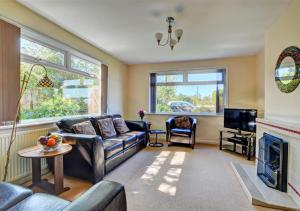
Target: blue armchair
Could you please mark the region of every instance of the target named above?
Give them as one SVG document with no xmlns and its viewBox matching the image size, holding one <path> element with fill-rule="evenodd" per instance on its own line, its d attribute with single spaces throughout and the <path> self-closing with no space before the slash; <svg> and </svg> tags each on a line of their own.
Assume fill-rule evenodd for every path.
<svg viewBox="0 0 300 211">
<path fill-rule="evenodd" d="M 166 138 L 168 145 L 172 144 L 173 143 L 177 143 L 190 145 L 192 149 L 194 149 L 195 141 L 196 130 L 197 120 L 196 118 L 188 117 L 188 118 L 190 122 L 190 128 L 180 128 L 176 127 L 175 120 L 177 118 L 183 117 L 181 116 L 175 116 L 177 117 L 172 117 L 167 120 L 166 123 L 166 129 L 167 133 L 166 134 Z"/>
</svg>

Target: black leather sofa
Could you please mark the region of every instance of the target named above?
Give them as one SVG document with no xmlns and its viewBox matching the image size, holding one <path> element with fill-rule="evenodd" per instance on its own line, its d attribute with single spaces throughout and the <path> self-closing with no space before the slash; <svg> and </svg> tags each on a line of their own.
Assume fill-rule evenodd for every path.
<svg viewBox="0 0 300 211">
<path fill-rule="evenodd" d="M 79 197 L 72 202 L 59 198 L 55 196 L 43 193 L 37 193 L 33 194 L 31 190 L 23 187 L 7 183 L 0 182 L 0 211 L 8 210 L 9 211 L 29 211 L 27 210 L 36 211 L 104 211 L 126 211 L 127 209 L 125 189 L 121 184 L 115 182 L 107 181 L 101 181 L 93 186 Z"/>
<path fill-rule="evenodd" d="M 117 118 L 122 116 L 118 114 L 110 115 L 92 117 L 69 118 L 60 120 L 57 124 L 60 130 L 55 132 L 63 136 L 65 142 L 70 143 L 73 147 L 72 151 L 64 156 L 64 173 L 67 175 L 91 181 L 93 183 L 100 181 L 105 175 L 121 163 L 136 153 L 147 145 L 147 126 L 145 122 L 141 121 L 125 121 L 127 126 L 131 131 L 124 134 L 118 134 L 117 136 L 105 139 L 100 136 L 100 132 L 98 127 L 97 120 L 108 118 Z M 85 121 L 91 121 L 97 135 L 89 135 L 75 134 L 72 128 L 73 125 Z M 51 171 L 53 171 L 53 159 L 47 159 L 48 166 Z"/>
<path fill-rule="evenodd" d="M 168 145 L 173 144 L 171 143 L 184 144 L 191 146 L 192 149 L 194 149 L 196 132 L 197 120 L 196 118 L 188 117 L 191 127 L 189 128 L 177 128 L 175 124 L 175 119 L 178 118 L 183 117 L 181 116 L 178 116 L 174 117 L 170 117 L 166 122 L 166 128 L 167 132 L 166 133 L 166 137 Z"/>
</svg>

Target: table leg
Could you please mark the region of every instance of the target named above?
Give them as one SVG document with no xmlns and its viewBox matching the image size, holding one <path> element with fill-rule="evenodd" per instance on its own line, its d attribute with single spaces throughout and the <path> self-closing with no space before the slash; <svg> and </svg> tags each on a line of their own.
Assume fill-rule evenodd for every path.
<svg viewBox="0 0 300 211">
<path fill-rule="evenodd" d="M 64 188 L 63 179 L 64 181 L 63 166 L 63 155 L 59 155 L 54 157 L 54 185 L 53 183 L 49 183 L 46 179 L 42 181 L 41 170 L 41 159 L 39 158 L 32 158 L 32 185 L 28 186 L 31 188 L 34 186 L 40 187 L 50 193 L 58 195 L 59 194 L 70 189 L 69 187 Z"/>
<path fill-rule="evenodd" d="M 248 143 L 247 152 L 247 160 L 250 160 L 251 158 L 251 148 L 252 144 L 251 143 L 251 139 L 247 138 Z"/>
<path fill-rule="evenodd" d="M 39 185 L 41 181 L 41 162 L 40 158 L 32 158 L 32 182 L 33 184 L 31 185 Z"/>
<path fill-rule="evenodd" d="M 223 139 L 222 135 L 222 131 L 220 131 L 219 142 L 219 150 L 222 150 L 222 139 Z"/>
<path fill-rule="evenodd" d="M 54 157 L 54 185 L 55 193 L 57 194 L 61 192 L 63 192 L 63 174 L 63 156 L 61 155 Z"/>
</svg>

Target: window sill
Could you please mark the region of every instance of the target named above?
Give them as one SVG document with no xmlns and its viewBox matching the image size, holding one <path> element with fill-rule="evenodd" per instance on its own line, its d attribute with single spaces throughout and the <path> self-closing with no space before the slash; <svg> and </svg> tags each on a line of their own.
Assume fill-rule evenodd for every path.
<svg viewBox="0 0 300 211">
<path fill-rule="evenodd" d="M 212 117 L 222 117 L 225 115 L 222 113 L 217 113 L 219 114 L 213 113 L 182 113 L 184 112 L 180 113 L 170 112 L 158 113 L 158 112 L 156 113 L 147 113 L 144 115 L 150 115 L 148 116 L 155 115 L 160 115 L 175 116 L 185 115 L 190 116 L 197 116 Z"/>
<path fill-rule="evenodd" d="M 21 122 L 17 124 L 17 128 L 23 128 L 39 126 L 46 125 L 54 124 L 54 123 L 58 121 L 56 120 L 45 120 L 41 121 L 27 122 Z M 4 126 L 0 126 L 0 131 L 11 130 L 13 127 L 13 125 L 8 125 Z"/>
<path fill-rule="evenodd" d="M 25 120 L 21 121 L 17 124 L 17 128 L 21 128 L 32 127 L 46 125 L 54 124 L 58 121 L 64 118 L 68 118 L 85 117 L 89 117 L 97 115 L 101 115 L 99 114 L 90 114 L 86 115 L 76 115 L 72 116 L 56 117 L 40 119 L 30 120 Z M 6 125 L 4 126 L 0 126 L 0 131 L 3 130 L 7 130 L 12 129 L 13 125 Z"/>
</svg>

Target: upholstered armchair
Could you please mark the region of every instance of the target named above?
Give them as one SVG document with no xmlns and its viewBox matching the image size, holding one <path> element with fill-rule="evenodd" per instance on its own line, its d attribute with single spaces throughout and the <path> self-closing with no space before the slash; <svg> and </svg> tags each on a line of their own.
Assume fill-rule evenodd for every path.
<svg viewBox="0 0 300 211">
<path fill-rule="evenodd" d="M 167 134 L 166 132 L 166 137 L 168 145 L 172 144 L 173 143 L 177 143 L 190 145 L 193 150 L 195 143 L 196 127 L 197 123 L 197 119 L 195 118 L 190 117 L 186 116 L 175 116 L 177 117 L 172 117 L 167 120 L 166 123 L 166 128 Z"/>
</svg>

